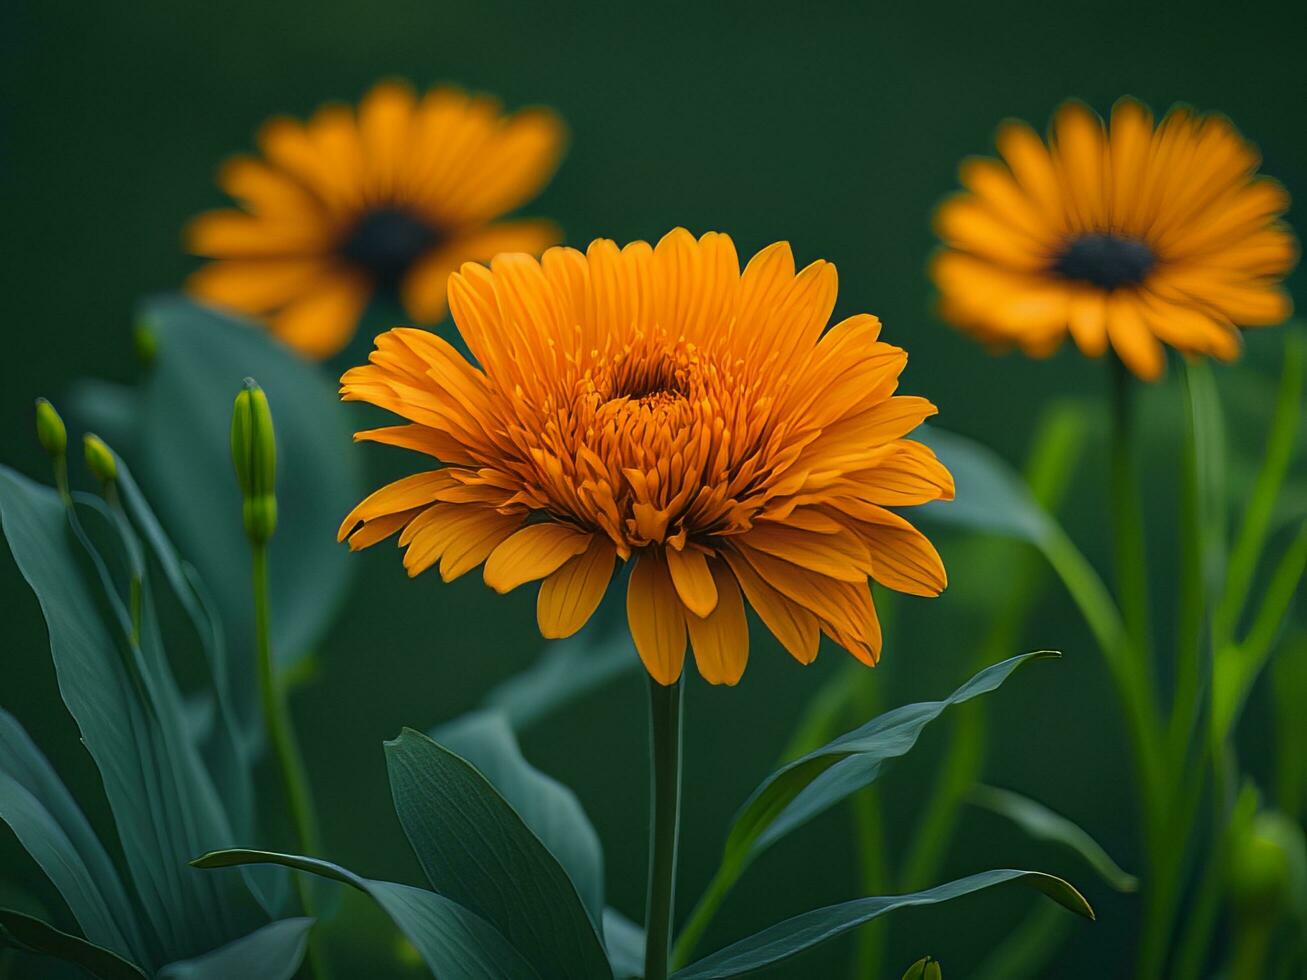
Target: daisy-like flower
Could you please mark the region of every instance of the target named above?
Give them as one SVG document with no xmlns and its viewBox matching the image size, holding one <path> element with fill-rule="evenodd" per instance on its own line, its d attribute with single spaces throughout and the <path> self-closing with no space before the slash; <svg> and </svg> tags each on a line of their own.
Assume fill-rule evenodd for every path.
<svg viewBox="0 0 1307 980">
<path fill-rule="evenodd" d="M 777 243 L 756 254 L 742 274 L 731 238 L 714 232 L 697 239 L 677 228 L 656 245 L 595 240 L 585 252 L 553 247 L 539 260 L 523 254 L 499 254 L 488 267 L 467 263 L 448 283 L 452 315 L 479 368 L 431 332 L 400 328 L 381 335 L 369 363 L 344 374 L 342 397 L 370 402 L 409 420 L 408 424 L 360 432 L 356 438 L 414 449 L 446 464 L 397 481 L 371 495 L 344 519 L 339 535 L 359 549 L 399 532 L 410 576 L 437 564 L 448 581 L 484 563 L 484 581 L 501 593 L 539 579 L 538 623 L 545 638 L 565 637 L 577 631 L 597 609 L 619 558 L 632 563 L 626 609 L 635 646 L 653 679 L 669 685 L 681 675 L 688 637 L 701 675 L 711 682 L 734 684 L 744 671 L 748 649 L 745 598 L 793 657 L 811 663 L 823 632 L 870 666 L 880 657 L 881 633 L 867 578 L 902 592 L 933 597 L 946 585 L 944 567 L 930 541 L 890 508 L 953 497 L 952 477 L 927 447 L 903 437 L 936 410 L 925 398 L 894 395 L 907 354 L 879 340 L 880 323 L 871 315 L 854 315 L 823 333 L 837 298 L 836 268 L 819 260 L 796 274 L 789 244 Z"/>
<path fill-rule="evenodd" d="M 967 190 L 946 202 L 937 213 L 937 229 L 946 246 L 931 265 L 945 317 L 988 342 L 1044 357 L 1058 347 L 1068 331 L 1084 354 L 1099 357 L 1109 346 L 1140 379 L 1155 380 L 1165 369 L 1164 343 L 1186 353 L 1232 360 L 1241 350 L 1237 327 L 1274 325 L 1290 315 L 1290 300 L 1278 283 L 1297 261 L 1296 240 L 1279 220 L 1289 203 L 1279 183 L 1256 176 L 1260 156 L 1226 118 L 1175 107 L 1155 129 L 1150 111 L 1136 101 L 1122 98 L 1114 107 L 1109 128 L 1084 104 L 1068 102 L 1055 114 L 1047 146 L 1026 123 L 1007 122 L 995 140 L 1003 160 L 975 159 L 963 163 L 959 177 Z"/>
<path fill-rule="evenodd" d="M 554 173 L 564 143 L 564 127 L 548 109 L 529 109 L 505 116 L 492 98 L 472 96 L 451 87 L 434 88 L 421 97 L 400 82 L 381 82 L 366 95 L 357 110 L 336 103 L 322 107 L 307 124 L 286 117 L 269 120 L 258 134 L 261 157 L 237 156 L 220 169 L 219 184 L 242 207 L 201 214 L 186 229 L 188 250 L 215 260 L 192 274 L 187 287 L 199 299 L 263 320 L 275 335 L 310 357 L 327 358 L 346 345 L 371 298 L 380 290 L 396 294 L 414 323 L 432 324 L 445 317 L 445 281 L 464 261 L 487 261 L 501 250 L 538 253 L 561 238 L 556 226 L 542 220 L 493 221 L 534 196 Z"/>
</svg>

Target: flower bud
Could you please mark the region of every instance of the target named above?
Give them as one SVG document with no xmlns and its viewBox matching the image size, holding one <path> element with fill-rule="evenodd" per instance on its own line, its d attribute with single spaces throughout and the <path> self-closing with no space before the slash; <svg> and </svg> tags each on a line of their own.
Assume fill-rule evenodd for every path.
<svg viewBox="0 0 1307 980">
<path fill-rule="evenodd" d="M 113 483 L 117 477 L 116 457 L 104 441 L 94 433 L 85 433 L 84 438 L 84 454 L 87 466 L 100 482 L 107 485 Z"/>
<path fill-rule="evenodd" d="M 902 980 L 941 980 L 942 974 L 939 962 L 929 955 L 913 963 L 904 974 Z"/>
<path fill-rule="evenodd" d="M 66 453 L 67 434 L 64 422 L 52 404 L 46 398 L 38 398 L 35 405 L 36 413 L 36 428 L 38 439 L 46 453 L 53 458 L 61 457 Z"/>
<path fill-rule="evenodd" d="M 277 506 L 275 492 L 276 447 L 272 419 L 265 392 L 251 379 L 247 379 L 236 398 L 233 412 L 231 436 L 232 459 L 243 498 L 243 517 L 246 533 L 254 543 L 264 543 L 271 537 L 277 522 Z"/>
<path fill-rule="evenodd" d="M 1229 883 L 1232 902 L 1237 909 L 1262 917 L 1273 917 L 1291 901 L 1303 901 L 1302 893 L 1307 885 L 1307 851 L 1302 832 L 1294 821 L 1275 811 L 1263 811 L 1258 813 L 1246 831 L 1232 842 Z"/>
<path fill-rule="evenodd" d="M 148 367 L 153 364 L 157 354 L 158 342 L 154 331 L 147 322 L 139 322 L 133 330 L 133 346 L 137 356 L 141 363 Z"/>
</svg>

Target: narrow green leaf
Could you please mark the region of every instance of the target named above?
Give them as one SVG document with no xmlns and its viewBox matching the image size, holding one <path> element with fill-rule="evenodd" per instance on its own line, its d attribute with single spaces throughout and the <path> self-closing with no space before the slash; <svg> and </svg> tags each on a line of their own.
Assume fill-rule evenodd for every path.
<svg viewBox="0 0 1307 980">
<path fill-rule="evenodd" d="M 342 598 L 352 566 L 347 551 L 334 540 L 339 521 L 359 499 L 358 457 L 340 449 L 352 439 L 348 413 L 337 397 L 333 380 L 275 340 L 269 333 L 176 296 L 151 299 L 140 311 L 141 321 L 157 340 L 157 357 L 142 392 L 137 437 L 141 455 L 132 461 L 181 553 L 191 557 L 212 591 L 228 636 L 237 713 L 244 728 L 257 732 L 258 707 L 254 668 L 252 609 L 249 600 L 249 552 L 241 527 L 241 501 L 228 454 L 232 398 L 246 376 L 257 377 L 267 393 L 277 420 L 281 520 L 270 546 L 275 575 L 271 584 L 272 649 L 283 665 L 303 657 L 320 638 Z"/>
<path fill-rule="evenodd" d="M 758 787 L 739 811 L 728 834 L 721 864 L 677 941 L 674 956 L 675 963 L 685 963 L 721 901 L 752 860 L 768 846 L 877 778 L 885 761 L 906 754 L 914 746 L 922 730 L 949 707 L 996 689 L 1022 664 L 1035 660 L 1055 658 L 1061 655 L 1051 651 L 1040 651 L 1011 658 L 980 671 L 945 700 L 906 705 L 892 710 L 774 772 Z"/>
<path fill-rule="evenodd" d="M 110 950 L 73 935 L 66 933 L 43 921 L 11 909 L 0 908 L 0 948 L 10 948 L 52 957 L 81 967 L 100 980 L 145 980 L 147 973 Z"/>
<path fill-rule="evenodd" d="M 59 892 L 88 940 L 132 961 L 148 962 L 148 954 L 132 905 L 113 864 L 82 811 L 46 759 L 14 717 L 0 709 L 0 815 Z"/>
<path fill-rule="evenodd" d="M 1138 887 L 1138 879 L 1123 870 L 1091 836 L 1072 821 L 1034 800 L 1011 791 L 991 786 L 976 786 L 971 793 L 972 802 L 1010 820 L 1032 838 L 1064 845 L 1080 855 L 1103 879 L 1109 886 L 1120 892 L 1135 892 Z"/>
<path fill-rule="evenodd" d="M 386 756 L 396 811 L 432 888 L 492 923 L 531 962 L 546 974 L 582 978 L 611 977 L 611 972 L 595 923 L 590 919 L 574 885 L 558 861 L 505 800 L 471 764 L 420 733 L 406 728 L 396 740 L 386 743 Z"/>
<path fill-rule="evenodd" d="M 1094 914 L 1087 901 L 1071 884 L 1060 878 L 1037 872 L 1007 869 L 999 869 L 980 873 L 923 891 L 899 896 L 873 897 L 855 900 L 801 914 L 771 927 L 708 956 L 675 973 L 674 980 L 712 980 L 746 975 L 777 964 L 889 912 L 906 907 L 932 905 L 1008 882 L 1017 882 L 1036 889 L 1067 909 L 1092 921 Z"/>
<path fill-rule="evenodd" d="M 505 715 L 499 711 L 480 710 L 472 712 L 432 732 L 432 737 L 448 749 L 474 765 L 540 839 L 567 872 L 595 924 L 600 924 L 603 913 L 603 857 L 599 838 L 572 790 L 531 766 L 523 756 Z"/>
<path fill-rule="evenodd" d="M 442 980 L 542 980 L 539 975 L 496 928 L 474 913 L 440 894 L 406 885 L 364 878 L 338 865 L 315 858 L 249 849 L 231 849 L 208 853 L 192 862 L 196 868 L 213 869 L 270 863 L 332 879 L 358 889 L 374 899 L 417 950 L 429 968 Z"/>
<path fill-rule="evenodd" d="M 235 978 L 258 978 L 262 980 L 290 980 L 297 972 L 307 950 L 309 933 L 314 924 L 313 918 L 301 917 L 276 921 L 210 952 L 194 958 L 166 965 L 157 973 L 157 980 L 231 980 Z"/>
</svg>

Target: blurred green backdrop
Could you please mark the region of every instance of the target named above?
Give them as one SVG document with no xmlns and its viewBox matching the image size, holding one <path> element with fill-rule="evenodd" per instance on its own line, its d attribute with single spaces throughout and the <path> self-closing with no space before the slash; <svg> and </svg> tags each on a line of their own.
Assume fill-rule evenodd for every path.
<svg viewBox="0 0 1307 980">
<path fill-rule="evenodd" d="M 828 4 L 599 4 L 588 9 L 482 0 L 476 3 L 80 4 L 18 0 L 0 15 L 0 200 L 4 200 L 0 439 L 4 462 L 45 478 L 30 424 L 33 396 L 57 397 L 79 376 L 131 381 L 138 373 L 129 338 L 134 301 L 144 293 L 173 289 L 194 263 L 179 251 L 179 230 L 189 215 L 220 202 L 212 174 L 225 154 L 250 148 L 254 127 L 273 112 L 306 113 L 325 99 L 355 100 L 375 78 L 394 74 L 421 84 L 445 80 L 497 94 L 509 105 L 551 103 L 571 125 L 572 147 L 555 182 L 527 211 L 559 219 L 572 242 L 657 236 L 674 225 L 730 231 L 744 256 L 775 239 L 790 239 L 801 262 L 828 257 L 842 273 L 838 316 L 870 310 L 885 321 L 885 337 L 911 351 L 904 389 L 936 401 L 942 426 L 977 437 L 1017 461 L 1042 403 L 1065 394 L 1093 395 L 1105 385 L 1105 368 L 1067 351 L 1049 363 L 991 357 L 932 318 L 924 265 L 932 245 L 928 216 L 965 154 L 989 151 L 993 126 L 1007 114 L 1042 124 L 1062 97 L 1079 95 L 1101 111 L 1126 92 L 1162 109 L 1178 99 L 1225 112 L 1264 150 L 1266 172 L 1307 195 L 1307 131 L 1298 115 L 1304 30 L 1295 4 L 1240 5 L 1187 14 L 1168 4 Z M 391 809 L 379 743 L 405 724 L 425 728 L 460 711 L 538 652 L 530 590 L 500 599 L 472 576 L 446 587 L 432 574 L 410 583 L 390 548 L 358 555 L 356 586 L 321 654 L 321 677 L 294 699 L 333 857 L 370 876 L 416 881 L 416 869 Z M 1052 578 L 1023 648 L 1063 648 L 1065 661 L 1025 671 L 986 703 L 998 723 L 988 778 L 1040 798 L 1088 827 L 1127 868 L 1137 868 L 1128 768 L 1113 699 L 1088 635 Z M 682 912 L 712 871 L 729 815 L 775 760 L 804 702 L 844 656 L 830 649 L 807 671 L 757 636 L 751 666 L 737 691 L 690 683 Z M 576 788 L 606 844 L 612 903 L 638 919 L 643 901 L 646 772 L 643 693 L 635 675 L 524 736 L 529 757 Z M 966 675 L 986 583 L 983 563 L 959 563 L 943 599 L 898 601 L 880 677 L 884 704 L 942 695 Z M 708 948 L 804 908 L 855 896 L 846 807 L 828 814 L 759 862 L 726 905 Z M 1101 921 L 1073 928 L 1057 977 L 1110 976 L 1132 941 L 1136 899 L 1111 894 L 1073 857 L 1028 844 L 993 816 L 969 812 L 948 870 L 959 874 L 990 866 L 1044 867 L 1083 884 Z M 6 636 L 0 693 L 73 784 L 94 787 L 94 772 L 57 700 L 39 609 L 5 553 L 0 568 Z M 946 976 L 961 977 L 1036 898 L 1008 892 L 892 919 L 890 964 L 898 971 L 927 951 L 943 960 Z M 911 829 L 941 731 L 881 784 L 893 850 Z M 1087 458 L 1072 496 L 1072 532 L 1098 560 L 1101 466 Z M 775 975 L 837 976 L 849 948 L 840 943 Z M 340 452 L 365 454 L 373 482 L 401 465 L 395 454 L 343 445 Z M 962 554 L 956 538 L 933 531 L 947 564 Z M 6 830 L 0 848 L 6 872 L 20 859 Z M 1272 361 L 1278 339 L 1262 337 L 1253 353 Z M 1166 516 L 1171 500 L 1159 494 L 1149 509 Z M 1166 582 L 1165 557 L 1152 570 Z"/>
</svg>

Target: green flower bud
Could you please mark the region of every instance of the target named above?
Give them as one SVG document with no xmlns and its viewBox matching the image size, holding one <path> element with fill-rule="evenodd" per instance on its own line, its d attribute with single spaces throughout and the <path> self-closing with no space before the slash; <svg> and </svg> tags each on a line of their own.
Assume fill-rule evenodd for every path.
<svg viewBox="0 0 1307 980">
<path fill-rule="evenodd" d="M 913 963 L 904 974 L 902 980 L 941 980 L 942 974 L 939 962 L 929 955 Z"/>
<path fill-rule="evenodd" d="M 243 498 L 243 517 L 246 533 L 254 543 L 264 543 L 272 536 L 277 520 L 277 506 L 275 492 L 276 447 L 272 418 L 265 393 L 253 380 L 247 378 L 236 398 L 233 412 L 231 436 L 232 459 Z"/>
<path fill-rule="evenodd" d="M 1280 813 L 1267 810 L 1257 814 L 1248 830 L 1233 842 L 1230 858 L 1230 892 L 1234 907 L 1257 916 L 1273 916 L 1291 903 L 1301 903 L 1307 884 L 1307 851 L 1302 832 L 1296 823 Z"/>
<path fill-rule="evenodd" d="M 94 433 L 85 433 L 84 438 L 84 453 L 87 466 L 100 482 L 107 485 L 113 483 L 117 477 L 116 457 L 104 441 Z"/>
<path fill-rule="evenodd" d="M 158 343 L 156 336 L 152 328 L 145 322 L 139 322 L 133 330 L 133 345 L 138 358 L 147 367 L 153 363 L 157 355 Z"/>
<path fill-rule="evenodd" d="M 38 439 L 46 453 L 53 458 L 61 457 L 66 453 L 67 434 L 65 425 L 61 417 L 52 404 L 46 398 L 38 398 L 35 403 L 36 419 L 36 428 Z"/>
</svg>

